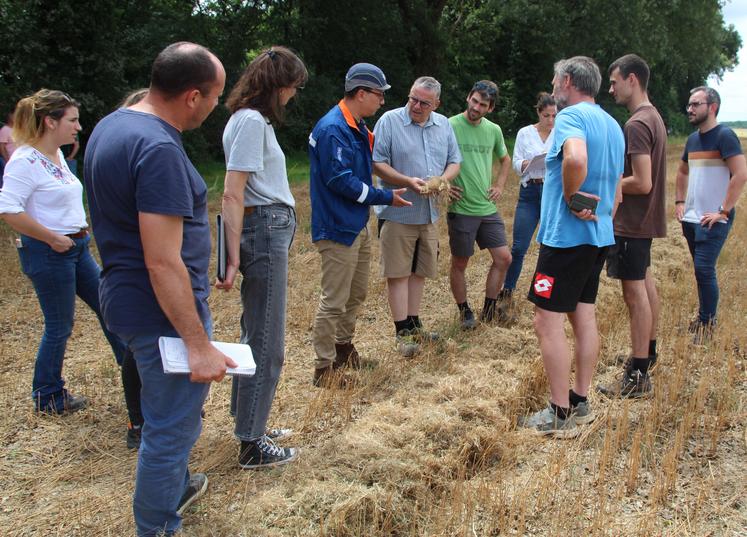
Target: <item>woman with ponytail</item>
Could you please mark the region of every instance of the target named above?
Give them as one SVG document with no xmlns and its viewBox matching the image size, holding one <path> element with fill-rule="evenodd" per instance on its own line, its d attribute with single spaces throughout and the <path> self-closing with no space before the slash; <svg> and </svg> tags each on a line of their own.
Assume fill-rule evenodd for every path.
<svg viewBox="0 0 747 537">
<path fill-rule="evenodd" d="M 250 377 L 234 376 L 230 409 L 235 416 L 235 434 L 240 441 L 239 464 L 241 468 L 256 468 L 284 464 L 296 459 L 296 449 L 278 447 L 273 443 L 291 432 L 286 429 L 267 430 L 267 422 L 284 360 L 288 253 L 295 231 L 295 203 L 289 187 L 284 154 L 277 141 L 273 127 L 282 124 L 285 107 L 307 80 L 307 71 L 302 61 L 288 48 L 276 46 L 261 53 L 250 63 L 229 95 L 227 105 L 232 114 L 224 130 L 223 142 L 227 168 L 222 207 L 226 235 L 227 257 L 225 280 L 216 282 L 216 287 L 226 290 L 230 289 L 238 272 L 242 272 L 241 296 L 243 311 L 241 319 L 241 342 L 250 344 L 256 364 L 256 374 Z"/>
<path fill-rule="evenodd" d="M 74 395 L 66 389 L 62 373 L 66 344 L 73 327 L 76 294 L 95 312 L 118 362 L 123 365 L 123 380 L 128 408 L 137 406 L 135 413 L 139 415 L 139 396 L 137 388 L 128 390 L 129 371 L 138 380 L 134 362 L 125 362 L 126 349 L 119 339 L 106 329 L 101 319 L 98 294 L 100 269 L 88 250 L 90 236 L 82 199 L 83 188 L 79 180 L 70 172 L 59 146 L 73 143 L 81 129 L 78 103 L 61 91 L 43 89 L 17 103 L 12 136 L 18 146 L 5 168 L 3 189 L 0 193 L 0 217 L 21 235 L 18 251 L 22 268 L 33 284 L 45 321 L 43 336 L 37 353 L 32 386 L 32 394 L 36 412 L 64 415 L 87 407 L 87 400 L 84 396 Z"/>
</svg>

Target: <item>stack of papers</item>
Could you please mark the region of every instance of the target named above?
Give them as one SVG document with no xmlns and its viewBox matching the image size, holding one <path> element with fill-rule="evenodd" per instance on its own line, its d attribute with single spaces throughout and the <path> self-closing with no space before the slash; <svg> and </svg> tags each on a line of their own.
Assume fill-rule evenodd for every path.
<svg viewBox="0 0 747 537">
<path fill-rule="evenodd" d="M 161 336 L 159 340 L 159 346 L 164 372 L 168 374 L 187 374 L 191 372 L 189 367 L 187 350 L 182 338 L 166 337 Z M 213 346 L 232 359 L 238 364 L 237 368 L 227 368 L 227 375 L 254 375 L 256 368 L 251 349 L 249 345 L 243 344 L 219 342 L 211 342 Z"/>
</svg>

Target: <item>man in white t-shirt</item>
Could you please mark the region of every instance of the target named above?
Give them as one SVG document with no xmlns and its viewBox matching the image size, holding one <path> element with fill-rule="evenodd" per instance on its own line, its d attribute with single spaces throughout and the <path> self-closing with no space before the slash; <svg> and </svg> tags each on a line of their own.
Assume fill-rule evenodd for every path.
<svg viewBox="0 0 747 537">
<path fill-rule="evenodd" d="M 747 166 L 740 142 L 735 133 L 729 128 L 719 124 L 716 118 L 720 107 L 720 96 L 714 89 L 707 87 L 697 87 L 692 90 L 686 109 L 690 123 L 699 129 L 688 137 L 677 175 L 676 186 L 675 217 L 680 221 L 693 260 L 699 299 L 698 317 L 691 323 L 690 331 L 694 333 L 696 344 L 709 337 L 715 324 L 719 293 L 716 271 L 716 262 L 733 223 L 735 215 L 735 206 L 747 180 Z"/>
</svg>

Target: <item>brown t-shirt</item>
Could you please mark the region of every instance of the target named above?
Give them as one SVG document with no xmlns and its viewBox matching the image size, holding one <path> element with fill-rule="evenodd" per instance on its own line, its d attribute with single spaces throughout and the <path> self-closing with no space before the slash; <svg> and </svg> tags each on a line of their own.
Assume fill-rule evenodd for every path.
<svg viewBox="0 0 747 537">
<path fill-rule="evenodd" d="M 654 106 L 647 104 L 639 107 L 625 124 L 624 129 L 626 148 L 624 178 L 632 175 L 631 155 L 646 154 L 651 155 L 652 179 L 652 187 L 650 193 L 643 195 L 623 194 L 623 201 L 618 208 L 614 221 L 614 233 L 619 236 L 637 238 L 658 238 L 666 236 L 665 190 L 666 178 L 666 153 L 667 133 L 663 120 Z"/>
</svg>

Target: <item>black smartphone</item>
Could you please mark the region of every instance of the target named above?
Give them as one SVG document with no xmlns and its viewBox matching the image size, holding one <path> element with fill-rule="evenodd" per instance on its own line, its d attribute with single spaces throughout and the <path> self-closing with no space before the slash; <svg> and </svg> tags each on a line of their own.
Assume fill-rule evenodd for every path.
<svg viewBox="0 0 747 537">
<path fill-rule="evenodd" d="M 585 209 L 590 209 L 592 214 L 595 214 L 596 208 L 598 203 L 596 199 L 577 193 L 571 196 L 569 208 L 573 211 L 579 212 Z"/>
</svg>

